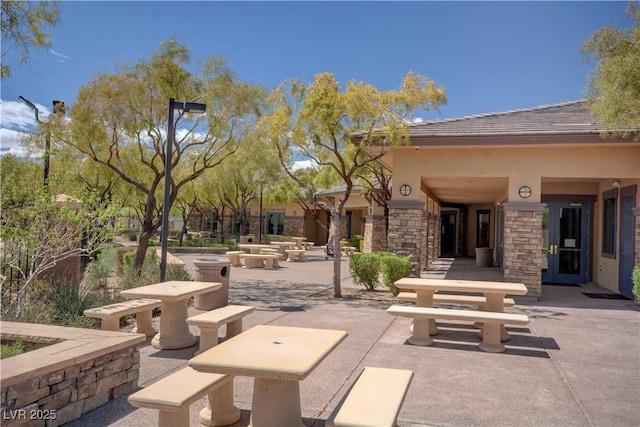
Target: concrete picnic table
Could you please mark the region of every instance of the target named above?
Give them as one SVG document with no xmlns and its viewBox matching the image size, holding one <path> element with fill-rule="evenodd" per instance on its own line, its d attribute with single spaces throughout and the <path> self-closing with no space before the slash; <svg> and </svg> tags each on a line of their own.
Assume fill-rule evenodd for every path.
<svg viewBox="0 0 640 427">
<path fill-rule="evenodd" d="M 238 247 L 242 249 L 248 249 L 250 254 L 260 254 L 261 250 L 264 249 L 271 248 L 271 245 L 263 244 L 239 244 Z M 260 267 L 262 261 L 258 259 L 247 258 L 245 261 L 245 265 L 249 268 L 253 268 Z"/>
<path fill-rule="evenodd" d="M 286 249 L 288 249 L 296 247 L 297 243 L 292 241 L 279 241 L 275 242 L 271 242 L 270 246 L 277 246 L 280 254 L 283 256 L 282 260 L 285 261 L 288 259 L 288 253 L 286 253 Z"/>
<path fill-rule="evenodd" d="M 143 298 L 162 300 L 162 312 L 160 318 L 159 332 L 153 338 L 151 343 L 154 348 L 163 349 L 179 349 L 189 347 L 196 343 L 196 338 L 191 334 L 186 320 L 188 316 L 187 301 L 190 297 L 214 291 L 222 287 L 222 283 L 214 282 L 174 281 L 167 281 L 121 291 L 120 294 L 126 298 L 132 299 Z"/>
<path fill-rule="evenodd" d="M 397 288 L 401 290 L 411 290 L 416 292 L 416 306 L 423 307 L 433 307 L 433 296 L 436 291 L 446 291 L 480 293 L 484 294 L 486 301 L 485 311 L 504 312 L 504 299 L 506 295 L 525 295 L 528 291 L 525 285 L 521 283 L 478 281 L 416 278 L 406 277 L 399 280 L 394 283 Z M 434 319 L 416 319 L 413 324 L 414 330 L 422 328 L 428 328 L 429 335 L 434 335 L 438 333 L 438 329 Z M 502 342 L 509 340 L 509 334 L 504 327 L 504 325 L 500 325 L 500 334 Z"/>
<path fill-rule="evenodd" d="M 307 238 L 305 237 L 292 237 L 292 240 L 296 241 L 297 249 L 303 249 L 302 242 L 307 240 Z"/>
<path fill-rule="evenodd" d="M 254 385 L 250 425 L 255 427 L 276 425 L 283 426 L 303 426 L 301 411 L 299 382 L 305 379 L 347 336 L 347 331 L 267 325 L 258 325 L 217 345 L 190 360 L 189 365 L 197 371 L 254 377 Z"/>
</svg>

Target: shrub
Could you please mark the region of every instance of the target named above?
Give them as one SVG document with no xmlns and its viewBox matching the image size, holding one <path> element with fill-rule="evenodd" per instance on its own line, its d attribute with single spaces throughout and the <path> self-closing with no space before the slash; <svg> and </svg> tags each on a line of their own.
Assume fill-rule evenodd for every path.
<svg viewBox="0 0 640 427">
<path fill-rule="evenodd" d="M 88 318 L 83 315 L 83 311 L 87 309 L 107 304 L 112 301 L 107 293 L 96 292 L 86 288 L 81 288 L 79 283 L 66 283 L 49 288 L 44 294 L 51 305 L 51 323 L 58 325 L 72 326 L 77 327 L 91 327 L 96 323 L 96 319 Z"/>
<path fill-rule="evenodd" d="M 2 344 L 0 347 L 0 359 L 3 359 L 15 356 L 23 353 L 25 348 L 24 342 L 17 341 L 10 344 Z"/>
<path fill-rule="evenodd" d="M 135 252 L 125 253 L 122 258 L 123 271 L 119 278 L 119 285 L 121 289 L 129 289 L 150 284 L 159 282 L 160 278 L 159 260 L 155 253 L 155 249 L 149 249 L 146 254 L 143 265 L 138 275 L 133 269 L 133 263 L 135 256 Z M 175 280 L 188 281 L 192 280 L 191 276 L 186 272 L 182 266 L 178 267 L 173 267 L 168 263 L 166 273 L 166 281 Z"/>
<path fill-rule="evenodd" d="M 126 247 L 121 247 L 116 249 L 115 258 L 115 269 L 118 276 L 122 275 L 126 269 L 124 258 L 125 254 L 132 253 L 135 255 L 136 248 Z M 133 260 L 132 260 L 130 265 L 133 265 Z"/>
<path fill-rule="evenodd" d="M 234 251 L 239 249 L 237 245 L 237 243 L 235 239 L 224 239 L 223 244 L 226 248 L 227 246 L 229 250 Z"/>
<path fill-rule="evenodd" d="M 382 277 L 383 276 L 382 282 L 390 291 L 395 296 L 397 296 L 399 292 L 398 288 L 393 284 L 401 278 L 410 276 L 412 267 L 410 258 L 405 256 L 397 256 L 388 254 L 378 254 L 380 257 Z"/>
<path fill-rule="evenodd" d="M 114 268 L 116 252 L 116 247 L 111 246 L 103 248 L 93 261 L 88 265 L 88 272 L 86 280 L 89 287 L 96 289 L 106 289 L 108 286 L 108 280 L 111 275 Z"/>
<path fill-rule="evenodd" d="M 373 290 L 380 283 L 378 279 L 380 271 L 380 258 L 378 255 L 369 253 L 355 253 L 349 257 L 349 268 L 355 285 L 362 285 L 369 290 Z"/>
<path fill-rule="evenodd" d="M 640 301 L 640 265 L 636 265 L 633 270 L 632 273 L 632 284 L 633 282 L 632 292 L 638 301 Z"/>
</svg>

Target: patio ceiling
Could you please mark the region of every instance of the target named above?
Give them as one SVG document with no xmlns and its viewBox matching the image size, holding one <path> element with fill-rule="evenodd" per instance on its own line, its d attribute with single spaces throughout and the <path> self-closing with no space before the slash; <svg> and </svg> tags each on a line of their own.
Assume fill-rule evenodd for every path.
<svg viewBox="0 0 640 427">
<path fill-rule="evenodd" d="M 508 186 L 508 177 L 422 177 L 422 184 L 429 193 L 441 202 L 448 203 L 479 204 L 491 204 L 501 200 L 506 194 Z"/>
</svg>

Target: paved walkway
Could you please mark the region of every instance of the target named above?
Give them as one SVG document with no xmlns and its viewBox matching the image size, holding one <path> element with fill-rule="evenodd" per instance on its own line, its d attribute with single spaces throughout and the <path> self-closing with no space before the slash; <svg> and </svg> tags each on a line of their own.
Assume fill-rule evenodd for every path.
<svg viewBox="0 0 640 427">
<path fill-rule="evenodd" d="M 443 323 L 433 346 L 419 347 L 406 344 L 410 319 L 393 317 L 384 312 L 389 303 L 342 301 L 317 295 L 332 287 L 332 259 L 326 260 L 317 249 L 308 255 L 304 263 L 284 262 L 279 270 L 251 270 L 231 268 L 230 303 L 255 305 L 258 310 L 244 320 L 245 329 L 260 324 L 300 326 L 347 330 L 350 336 L 300 385 L 303 417 L 305 426 L 320 427 L 364 366 L 376 366 L 411 369 L 415 374 L 398 420 L 398 426 L 640 426 L 640 308 L 632 300 L 590 299 L 583 292 L 609 292 L 597 286 L 544 286 L 542 299 L 536 302 L 517 299 L 518 304 L 507 311 L 527 314 L 531 319 L 530 327 L 508 328 L 512 334 L 505 353 L 492 354 L 479 351 L 477 331 L 461 322 Z M 122 396 L 68 425 L 77 426 L 152 426 L 157 422 L 157 411 L 133 408 Z M 157 350 L 146 344 L 141 350 L 141 371 L 139 385 L 143 387 L 185 366 L 197 347 L 180 350 Z M 476 268 L 472 259 L 438 261 L 424 276 L 486 280 L 496 280 L 501 276 L 498 268 Z M 244 415 L 236 426 L 247 426 L 249 422 L 253 380 L 237 376 L 235 380 L 235 402 Z M 202 399 L 191 406 L 191 426 L 201 426 L 196 415 L 207 403 Z M 348 260 L 342 260 L 342 283 L 345 288 L 353 287 L 348 270 Z M 202 256 L 176 254 L 191 268 L 193 259 Z M 383 392 L 377 399 L 386 399 Z"/>
</svg>

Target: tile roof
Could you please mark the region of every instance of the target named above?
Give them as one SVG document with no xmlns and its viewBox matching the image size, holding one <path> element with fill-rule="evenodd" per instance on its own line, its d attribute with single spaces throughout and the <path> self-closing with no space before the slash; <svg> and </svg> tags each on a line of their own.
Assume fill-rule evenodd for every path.
<svg viewBox="0 0 640 427">
<path fill-rule="evenodd" d="M 579 100 L 551 105 L 547 105 L 524 109 L 520 109 L 494 113 L 490 113 L 438 120 L 427 121 L 410 125 L 410 137 L 417 137 L 503 135 L 550 135 L 573 134 L 599 134 L 606 130 L 605 126 L 596 120 L 586 107 L 585 100 Z"/>
</svg>

